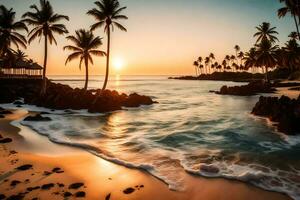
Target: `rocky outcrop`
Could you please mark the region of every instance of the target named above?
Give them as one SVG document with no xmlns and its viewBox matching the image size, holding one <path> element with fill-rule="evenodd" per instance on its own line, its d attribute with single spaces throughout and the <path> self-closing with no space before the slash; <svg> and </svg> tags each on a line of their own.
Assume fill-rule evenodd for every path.
<svg viewBox="0 0 300 200">
<path fill-rule="evenodd" d="M 277 122 L 276 125 L 279 131 L 283 132 L 289 135 L 291 135 L 300 134 L 300 96 L 296 99 L 290 99 L 289 97 L 283 96 L 279 98 L 277 97 L 260 97 L 259 100 L 256 104 L 252 111 L 252 114 L 259 116 L 270 118 L 269 119 L 274 122 Z"/>
<path fill-rule="evenodd" d="M 124 107 L 138 107 L 142 105 L 150 105 L 155 103 L 150 97 L 139 95 L 135 93 L 128 96 L 128 95 L 123 93 L 121 94 L 116 91 L 104 90 L 106 91 L 96 90 L 85 90 L 77 88 L 74 89 L 67 85 L 60 84 L 47 81 L 47 90 L 45 95 L 41 96 L 40 94 L 41 84 L 41 80 L 17 80 L 14 82 L 7 79 L 8 83 L 2 84 L 0 79 L 0 92 L 5 90 L 4 95 L 0 95 L 0 103 L 10 103 L 19 98 L 24 98 L 24 102 L 27 104 L 31 104 L 52 109 L 60 109 L 58 110 L 72 109 L 77 110 L 82 109 L 86 109 L 90 112 L 108 112 L 113 111 L 120 110 Z M 22 102 L 15 101 L 16 104 L 21 105 Z"/>
<path fill-rule="evenodd" d="M 34 115 L 36 116 L 29 116 L 24 119 L 24 121 L 51 121 L 51 118 L 47 117 L 43 117 L 42 115 L 38 114 Z"/>
<path fill-rule="evenodd" d="M 222 86 L 220 90 L 221 91 L 217 91 L 216 94 L 225 95 L 230 95 L 245 96 L 249 96 L 256 95 L 259 93 L 272 93 L 276 91 L 272 86 L 270 83 L 266 83 L 262 81 L 256 81 L 254 82 L 250 82 L 249 84 L 241 86 L 232 86 L 234 87 Z"/>
</svg>

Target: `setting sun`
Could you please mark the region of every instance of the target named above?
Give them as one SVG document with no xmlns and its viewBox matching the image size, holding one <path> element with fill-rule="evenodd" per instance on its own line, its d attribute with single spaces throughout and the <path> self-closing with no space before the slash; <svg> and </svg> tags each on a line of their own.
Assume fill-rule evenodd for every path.
<svg viewBox="0 0 300 200">
<path fill-rule="evenodd" d="M 124 60 L 123 59 L 118 57 L 119 58 L 115 58 L 113 61 L 113 66 L 116 71 L 120 71 L 124 66 Z"/>
</svg>

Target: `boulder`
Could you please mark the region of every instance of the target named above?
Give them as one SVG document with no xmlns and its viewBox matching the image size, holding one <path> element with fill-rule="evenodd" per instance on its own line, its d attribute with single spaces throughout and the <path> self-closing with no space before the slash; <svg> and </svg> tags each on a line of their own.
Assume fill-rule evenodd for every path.
<svg viewBox="0 0 300 200">
<path fill-rule="evenodd" d="M 24 119 L 24 121 L 51 121 L 51 118 L 47 117 L 43 117 L 42 115 L 38 114 L 34 115 L 36 116 L 29 116 Z"/>
</svg>

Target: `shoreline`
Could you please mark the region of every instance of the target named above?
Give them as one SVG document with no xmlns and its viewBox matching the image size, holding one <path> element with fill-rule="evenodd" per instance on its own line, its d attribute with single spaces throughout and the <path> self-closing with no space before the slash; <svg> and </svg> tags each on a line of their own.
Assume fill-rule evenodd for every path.
<svg viewBox="0 0 300 200">
<path fill-rule="evenodd" d="M 0 170 L 2 174 L 22 164 L 33 164 L 33 170 L 19 172 L 9 177 L 9 181 L 5 182 L 0 178 L 1 188 L 9 190 L 0 191 L 0 194 L 5 194 L 7 197 L 17 193 L 26 191 L 26 188 L 44 184 L 55 183 L 62 177 L 65 187 L 60 187 L 56 185 L 48 190 L 36 190 L 25 194 L 26 198 L 34 198 L 37 194 L 44 199 L 59 198 L 64 199 L 63 195 L 67 192 L 71 192 L 73 195 L 80 191 L 85 192 L 87 199 L 94 199 L 98 198 L 103 199 L 162 199 L 166 200 L 187 199 L 230 199 L 236 200 L 245 199 L 292 199 L 285 195 L 275 192 L 271 192 L 263 190 L 251 185 L 237 181 L 218 178 L 206 178 L 198 176 L 194 176 L 186 173 L 185 177 L 186 186 L 183 191 L 171 191 L 166 184 L 147 173 L 141 170 L 127 168 L 110 162 L 84 151 L 76 148 L 55 144 L 51 142 L 44 136 L 39 135 L 30 129 L 24 130 L 12 125 L 11 122 L 22 118 L 27 114 L 20 109 L 0 120 L 0 134 L 4 137 L 8 137 L 13 139 L 13 143 L 3 144 L 0 145 L 1 149 L 0 153 L 2 157 Z M 77 190 L 70 190 L 67 186 L 76 182 L 83 182 L 85 185 Z M 65 172 L 61 173 L 54 173 L 46 176 L 42 173 L 56 167 L 60 168 Z M 9 186 L 12 180 L 17 180 L 21 182 L 13 188 Z M 126 195 L 123 191 L 129 188 L 135 189 L 132 193 Z M 16 154 L 8 155 L 12 151 L 16 151 Z M 42 149 L 47 149 L 47 152 L 40 152 Z M 11 157 L 17 163 L 11 163 Z M 24 177 L 30 181 L 21 181 Z M 55 150 L 50 154 L 48 149 Z M 39 136 L 33 137 L 32 133 Z M 143 185 L 143 187 L 134 187 Z M 219 191 L 222 187 L 222 193 Z M 107 197 L 111 194 L 110 198 Z"/>
</svg>

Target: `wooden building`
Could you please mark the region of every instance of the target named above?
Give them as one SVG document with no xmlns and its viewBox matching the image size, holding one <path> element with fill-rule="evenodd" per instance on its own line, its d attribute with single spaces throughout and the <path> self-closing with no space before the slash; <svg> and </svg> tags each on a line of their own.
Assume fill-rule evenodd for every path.
<svg viewBox="0 0 300 200">
<path fill-rule="evenodd" d="M 36 63 L 34 63 L 27 61 L 22 61 L 24 60 L 17 61 L 13 64 L 8 64 L 7 62 L 3 61 L 0 60 L 0 77 L 5 78 L 29 78 L 40 79 L 42 78 L 43 68 L 44 67 L 42 67 Z"/>
</svg>

